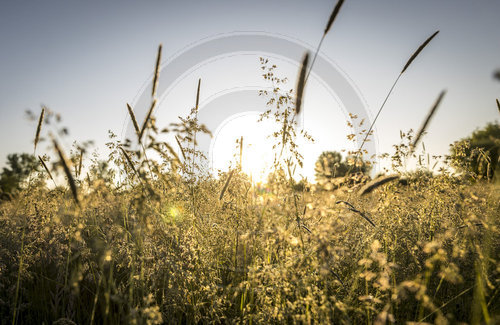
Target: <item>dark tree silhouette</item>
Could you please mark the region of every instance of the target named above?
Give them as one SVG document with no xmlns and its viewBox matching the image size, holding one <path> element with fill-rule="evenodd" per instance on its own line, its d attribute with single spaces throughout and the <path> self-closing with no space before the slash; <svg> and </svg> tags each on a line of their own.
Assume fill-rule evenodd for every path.
<svg viewBox="0 0 500 325">
<path fill-rule="evenodd" d="M 36 158 L 32 155 L 24 153 L 22 154 L 9 154 L 7 157 L 7 167 L 4 167 L 2 172 L 0 175 L 0 199 L 6 199 L 11 195 L 18 191 L 22 188 L 22 184 L 26 179 L 29 175 L 32 170 L 36 170 L 38 168 L 38 164 Z"/>
</svg>

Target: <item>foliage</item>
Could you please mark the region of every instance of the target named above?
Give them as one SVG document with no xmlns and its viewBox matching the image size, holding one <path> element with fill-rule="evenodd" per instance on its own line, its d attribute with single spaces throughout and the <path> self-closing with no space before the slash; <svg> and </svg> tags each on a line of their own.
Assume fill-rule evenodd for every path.
<svg viewBox="0 0 500 325">
<path fill-rule="evenodd" d="M 315 165 L 315 175 L 317 181 L 324 178 L 329 179 L 339 177 L 343 177 L 347 175 L 347 173 L 361 172 L 365 174 L 369 172 L 371 166 L 362 162 L 361 159 L 358 159 L 358 167 L 354 169 L 351 166 L 351 162 L 354 157 L 349 156 L 344 159 L 340 153 L 335 151 L 325 151 L 319 156 Z"/>
<path fill-rule="evenodd" d="M 454 167 L 473 178 L 500 179 L 495 171 L 500 170 L 500 124 L 496 123 L 489 123 L 483 128 L 475 131 L 468 137 L 454 143 L 450 148 L 451 152 L 450 159 Z"/>
<path fill-rule="evenodd" d="M 24 153 L 22 154 L 9 154 L 7 157 L 7 163 L 6 163 L 8 167 L 4 167 L 2 173 L 0 173 L 0 199 L 4 199 L 14 194 L 22 188 L 24 182 L 28 177 L 31 171 L 38 168 L 37 160 L 34 156 Z"/>
</svg>

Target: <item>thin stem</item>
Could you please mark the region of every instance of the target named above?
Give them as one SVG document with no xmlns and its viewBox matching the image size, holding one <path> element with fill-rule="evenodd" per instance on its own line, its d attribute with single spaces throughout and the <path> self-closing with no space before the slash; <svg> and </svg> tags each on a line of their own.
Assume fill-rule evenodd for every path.
<svg viewBox="0 0 500 325">
<path fill-rule="evenodd" d="M 315 61 L 317 57 L 323 42 L 326 36 L 326 33 L 324 33 L 318 45 L 316 50 L 308 72 L 305 79 L 305 83 L 307 83 L 307 81 L 314 65 Z"/>
</svg>

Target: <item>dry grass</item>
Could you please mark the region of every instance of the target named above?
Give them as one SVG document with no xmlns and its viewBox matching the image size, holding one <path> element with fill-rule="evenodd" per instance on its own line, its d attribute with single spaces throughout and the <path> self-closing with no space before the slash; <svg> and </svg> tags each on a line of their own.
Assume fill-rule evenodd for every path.
<svg viewBox="0 0 500 325">
<path fill-rule="evenodd" d="M 412 144 L 412 146 L 413 150 L 414 150 L 419 142 L 429 123 L 435 113 L 441 102 L 443 98 L 446 93 L 446 91 L 442 91 L 438 97 L 436 101 L 430 110 L 423 123 L 421 127 L 417 133 Z"/>
<path fill-rule="evenodd" d="M 359 195 L 365 195 L 371 192 L 377 188 L 385 184 L 394 180 L 399 179 L 399 175 L 387 175 L 385 176 L 381 176 L 369 182 L 362 187 L 359 192 Z"/>
<path fill-rule="evenodd" d="M 152 86 L 152 98 L 154 99 L 156 98 L 156 94 L 159 78 L 159 72 L 161 60 L 162 50 L 162 45 L 160 44 L 158 48 L 158 51 L 156 61 Z"/>
<path fill-rule="evenodd" d="M 306 74 L 308 65 L 309 57 L 309 53 L 306 53 L 303 58 L 299 72 L 296 89 L 295 111 L 297 115 L 300 113 L 302 104 L 304 91 L 306 82 Z"/>
<path fill-rule="evenodd" d="M 403 68 L 401 72 L 402 75 L 417 57 L 422 51 L 430 42 L 439 32 L 440 31 L 436 31 L 436 32 L 426 39 L 412 55 L 407 62 Z"/>
<path fill-rule="evenodd" d="M 44 119 L 45 111 L 45 107 L 42 107 L 42 109 L 39 118 L 35 136 L 34 145 L 34 152 L 36 152 L 36 148 L 40 138 L 40 134 L 42 127 L 42 126 Z"/>
<path fill-rule="evenodd" d="M 145 118 L 139 133 L 138 136 L 138 141 L 141 142 L 144 134 L 148 126 L 148 122 L 149 123 L 154 109 L 156 105 L 156 100 L 155 98 L 152 102 L 147 114 Z"/>
<path fill-rule="evenodd" d="M 38 179 L 11 200 L 0 202 L 0 323 L 89 324 L 234 324 L 397 324 L 430 322 L 438 324 L 463 323 L 496 323 L 500 321 L 500 232 L 498 184 L 470 180 L 445 170 L 436 176 L 421 169 L 408 177 L 406 183 L 392 181 L 401 175 L 378 178 L 357 192 L 358 185 L 344 186 L 335 191 L 314 190 L 306 181 L 300 190 L 292 177 L 294 168 L 300 163 L 300 154 L 295 146 L 295 126 L 287 120 L 294 115 L 290 97 L 287 109 L 272 107 L 271 112 L 285 127 L 274 137 L 284 145 L 275 147 L 275 157 L 281 151 L 284 157 L 274 165 L 266 185 L 256 185 L 237 167 L 218 177 L 203 172 L 193 159 L 190 172 L 185 168 L 176 168 L 179 159 L 170 144 L 156 138 L 152 123 L 161 55 L 161 45 L 158 52 L 153 83 L 152 104 L 140 130 L 131 107 L 127 105 L 140 144 L 145 132 L 152 130 L 147 144 L 134 162 L 119 141 L 111 140 L 109 160 L 84 162 L 82 150 L 78 172 L 88 170 L 86 181 L 78 181 L 80 193 L 70 171 L 69 162 L 55 139 L 53 143 L 78 210 L 63 188 L 47 188 L 44 173 L 35 175 Z M 197 121 L 200 85 L 199 80 L 195 111 L 171 127 L 185 163 L 187 154 L 204 159 L 194 145 L 192 136 L 204 128 Z M 301 67 L 297 95 L 300 103 L 306 81 L 307 58 Z M 410 146 L 399 145 L 391 159 L 399 167 Z M 433 107 L 413 144 L 417 143 L 442 98 L 443 92 Z M 324 32 L 329 30 L 343 2 L 339 0 Z M 402 73 L 430 41 L 435 33 L 411 56 Z M 147 158 L 146 150 L 157 150 L 162 158 L 157 160 Z M 43 160 L 39 158 L 49 177 L 53 178 Z M 269 68 L 272 82 L 279 80 Z M 243 142 L 240 138 L 240 161 Z M 184 149 L 180 140 L 189 143 Z"/>
<path fill-rule="evenodd" d="M 138 137 L 141 132 L 139 126 L 132 108 L 127 102 L 127 107 L 129 114 L 130 117 L 134 127 L 135 132 Z"/>
<path fill-rule="evenodd" d="M 74 179 L 71 173 L 70 167 L 70 163 L 62 150 L 55 139 L 53 139 L 53 144 L 56 151 L 59 157 L 60 162 L 65 174 L 74 200 L 77 205 L 80 206 L 80 202 L 79 198 L 76 184 Z"/>
</svg>

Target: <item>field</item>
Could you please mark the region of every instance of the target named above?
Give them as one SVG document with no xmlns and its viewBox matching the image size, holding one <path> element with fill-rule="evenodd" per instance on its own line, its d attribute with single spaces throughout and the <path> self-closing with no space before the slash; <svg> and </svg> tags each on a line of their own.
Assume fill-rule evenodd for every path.
<svg viewBox="0 0 500 325">
<path fill-rule="evenodd" d="M 236 169 L 228 183 L 228 175 L 192 182 L 175 173 L 161 174 L 141 182 L 131 177 L 119 188 L 97 170 L 85 180 L 76 183 L 80 190 L 78 205 L 70 191 L 61 187 L 50 190 L 35 182 L 15 199 L 0 205 L 0 289 L 0 312 L 2 323 L 50 323 L 63 317 L 78 324 L 97 323 L 370 323 L 403 323 L 407 321 L 437 323 L 494 323 L 499 321 L 499 223 L 500 199 L 497 185 L 481 182 L 474 183 L 448 175 L 429 176 L 423 173 L 401 182 L 393 181 L 380 186 L 364 196 L 358 195 L 359 187 L 344 187 L 336 191 L 296 191 L 284 182 L 276 182 L 269 193 L 260 192 Z"/>
<path fill-rule="evenodd" d="M 298 179 L 295 170 L 304 160 L 296 139 L 310 137 L 296 126 L 307 79 L 315 57 L 304 55 L 295 91 L 283 92 L 277 87 L 284 82 L 265 58 L 260 61 L 266 77 L 277 88 L 267 94 L 269 109 L 261 118 L 273 120 L 279 127 L 270 137 L 275 140 L 273 168 L 266 182 L 257 183 L 242 171 L 241 164 L 246 156 L 236 146 L 234 167 L 215 176 L 203 168 L 204 155 L 196 147 L 196 134 L 210 132 L 197 119 L 200 83 L 195 106 L 189 115 L 162 129 L 154 118 L 161 51 L 160 45 L 155 66 L 150 109 L 142 124 L 137 121 L 133 107 L 126 105 L 136 137 L 123 142 L 110 132 L 108 161 L 89 156 L 86 144 L 76 144 L 68 157 L 61 145 L 66 131 L 61 127 L 57 135 L 45 131 L 45 124 L 57 125 L 59 117 L 43 106 L 37 123 L 33 159 L 46 132 L 53 159 L 47 154 L 34 160 L 15 190 L 0 197 L 0 324 L 206 324 L 211 323 L 284 324 L 495 324 L 500 322 L 500 196 L 498 174 L 498 138 L 491 137 L 494 149 L 472 149 L 467 142 L 456 143 L 440 169 L 435 171 L 420 153 L 420 140 L 446 92 L 441 93 L 418 132 L 401 132 L 402 144 L 396 144 L 394 154 L 383 156 L 391 161 L 392 169 L 384 175 L 369 176 L 371 160 L 362 149 L 379 114 L 363 134 L 364 138 L 358 150 L 349 153 L 341 176 L 328 169 L 329 161 L 319 167 L 317 184 Z M 407 62 L 393 86 L 436 35 L 437 31 L 421 44 Z M 344 1 L 338 1 L 322 38 L 327 34 Z M 418 161 L 415 168 L 406 168 L 409 160 Z M 170 144 L 162 135 L 172 135 Z"/>
</svg>

